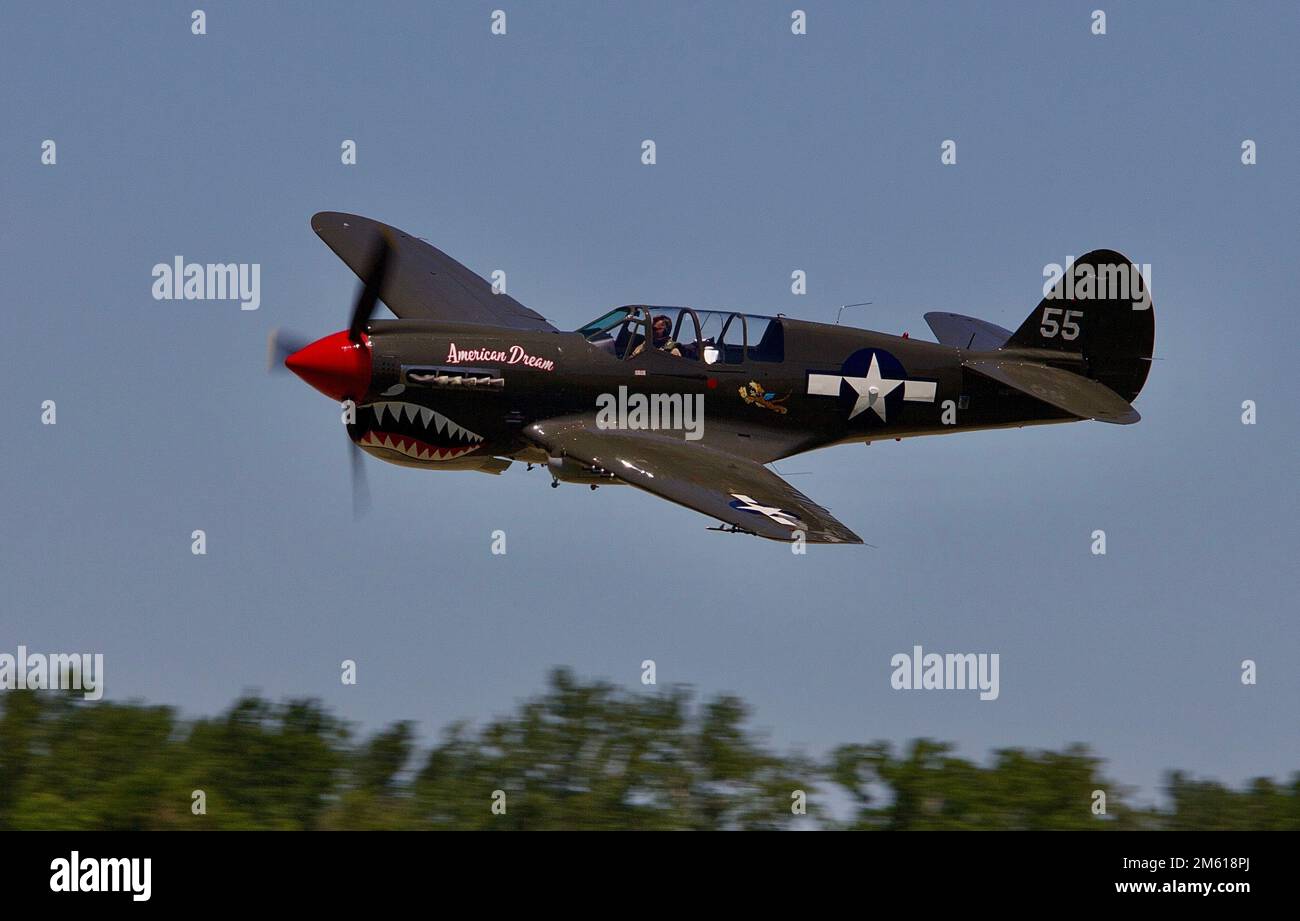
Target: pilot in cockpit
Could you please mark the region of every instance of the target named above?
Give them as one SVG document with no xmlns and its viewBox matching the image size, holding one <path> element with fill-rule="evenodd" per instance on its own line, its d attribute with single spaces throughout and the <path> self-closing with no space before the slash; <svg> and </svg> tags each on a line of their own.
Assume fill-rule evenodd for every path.
<svg viewBox="0 0 1300 921">
<path fill-rule="evenodd" d="M 657 349 L 678 357 L 682 355 L 679 344 L 671 338 L 671 321 L 669 317 L 661 314 L 654 317 L 652 324 L 653 346 Z M 645 347 L 644 341 L 636 347 L 632 354 L 633 357 L 641 353 Z"/>
</svg>

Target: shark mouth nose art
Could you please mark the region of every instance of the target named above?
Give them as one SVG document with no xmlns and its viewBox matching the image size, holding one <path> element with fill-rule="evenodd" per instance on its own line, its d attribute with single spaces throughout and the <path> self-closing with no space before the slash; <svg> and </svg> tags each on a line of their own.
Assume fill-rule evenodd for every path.
<svg viewBox="0 0 1300 921">
<path fill-rule="evenodd" d="M 374 402 L 362 408 L 365 413 L 363 420 L 371 425 L 357 440 L 359 446 L 391 450 L 415 460 L 426 461 L 443 461 L 455 459 L 475 451 L 483 441 L 483 437 L 461 426 L 445 416 L 429 408 L 406 402 Z"/>
</svg>

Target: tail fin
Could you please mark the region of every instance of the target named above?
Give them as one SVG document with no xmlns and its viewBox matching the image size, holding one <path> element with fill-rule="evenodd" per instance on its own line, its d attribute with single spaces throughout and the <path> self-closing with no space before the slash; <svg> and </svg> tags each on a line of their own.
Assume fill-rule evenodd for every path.
<svg viewBox="0 0 1300 921">
<path fill-rule="evenodd" d="M 1086 367 L 1085 374 L 1131 402 L 1141 390 L 1148 375 L 1154 343 L 1154 308 L 1146 282 L 1137 266 L 1113 250 L 1095 250 L 1075 260 L 1064 272 L 1059 281 L 1004 345 L 1004 349 L 1040 349 L 1081 355 Z"/>
</svg>

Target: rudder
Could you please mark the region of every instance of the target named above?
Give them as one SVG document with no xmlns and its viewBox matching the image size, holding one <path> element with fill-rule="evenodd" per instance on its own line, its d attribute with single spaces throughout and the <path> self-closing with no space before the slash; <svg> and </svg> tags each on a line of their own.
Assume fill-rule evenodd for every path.
<svg viewBox="0 0 1300 921">
<path fill-rule="evenodd" d="M 1116 251 L 1102 249 L 1083 255 L 1066 268 L 1058 282 L 1004 345 L 1003 349 L 1040 349 L 1081 355 L 1086 367 L 1084 373 L 1131 402 L 1141 390 L 1149 373 L 1154 344 L 1154 308 L 1148 287 L 1138 266 Z"/>
</svg>

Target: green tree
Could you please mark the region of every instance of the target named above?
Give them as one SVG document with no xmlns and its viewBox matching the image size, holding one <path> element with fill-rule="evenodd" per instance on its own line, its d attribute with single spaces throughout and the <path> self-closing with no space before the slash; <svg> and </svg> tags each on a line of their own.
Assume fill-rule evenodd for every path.
<svg viewBox="0 0 1300 921">
<path fill-rule="evenodd" d="M 804 824 L 870 830 L 973 829 L 1300 829 L 1300 772 L 1285 784 L 1260 777 L 1240 790 L 1172 771 L 1166 778 L 1167 810 L 1135 809 L 1127 791 L 1105 778 L 1102 761 L 1081 745 L 1058 752 L 1002 748 L 983 765 L 956 756 L 950 744 L 917 738 L 896 753 L 890 742 L 840 745 L 821 763 L 797 755 L 776 753 L 750 725 L 750 711 L 741 700 L 724 694 L 699 703 L 687 687 L 628 691 L 557 669 L 541 693 L 478 729 L 460 722 L 447 727 L 431 750 L 419 756 L 414 724 L 399 721 L 360 741 L 315 700 L 272 702 L 245 695 L 220 716 L 183 723 L 169 707 L 84 701 L 79 695 L 44 691 L 0 692 L 0 829 L 785 829 Z M 793 816 L 791 794 L 798 789 L 807 794 L 809 819 Z M 848 801 L 849 814 L 839 823 L 823 803 Z M 1106 792 L 1106 816 L 1092 814 L 1095 790 Z M 206 814 L 194 814 L 191 796 L 198 789 L 206 796 Z M 496 790 L 505 793 L 504 814 L 492 811 Z"/>
<path fill-rule="evenodd" d="M 790 791 L 812 786 L 812 774 L 800 775 L 798 762 L 767 753 L 745 732 L 746 708 L 735 698 L 719 697 L 693 713 L 688 690 L 677 688 L 650 694 L 623 694 L 607 683 L 579 683 L 567 669 L 553 671 L 546 693 L 521 705 L 517 714 L 493 721 L 477 734 L 461 723 L 450 728 L 430 754 L 415 783 L 414 793 L 422 824 L 433 827 L 535 829 L 779 828 L 792 824 Z M 505 814 L 492 813 L 493 793 L 505 793 Z"/>
</svg>

